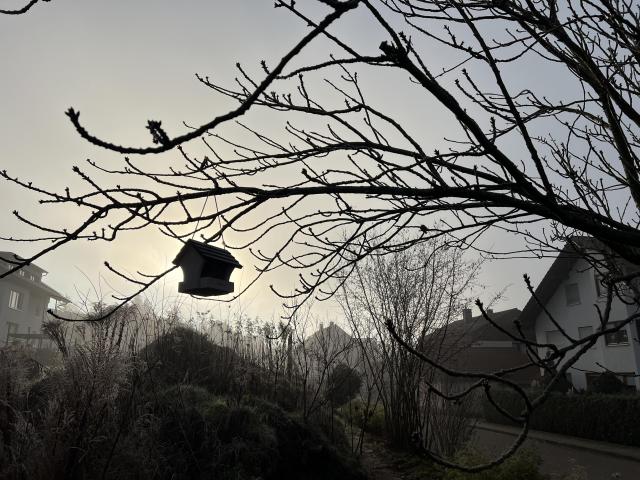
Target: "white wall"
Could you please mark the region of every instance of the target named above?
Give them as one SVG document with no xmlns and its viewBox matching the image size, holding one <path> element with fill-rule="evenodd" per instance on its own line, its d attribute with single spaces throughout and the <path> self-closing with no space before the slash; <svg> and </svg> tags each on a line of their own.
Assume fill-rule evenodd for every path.
<svg viewBox="0 0 640 480">
<path fill-rule="evenodd" d="M 598 304 L 603 310 L 605 305 L 605 299 L 597 296 L 594 272 L 585 260 L 578 260 L 563 282 L 559 283 L 555 292 L 547 304 L 547 309 L 571 337 L 579 338 L 579 327 L 591 326 L 594 333 L 600 324 L 597 311 L 594 305 Z M 639 374 L 640 360 L 640 346 L 633 338 L 639 338 L 634 325 L 625 326 L 629 340 L 629 345 L 605 345 L 605 338 L 599 338 L 595 346 L 582 356 L 569 371 L 573 385 L 578 389 L 586 389 L 586 374 L 583 370 L 599 372 L 604 370 L 597 363 L 614 372 Z M 558 330 L 545 313 L 541 311 L 536 320 L 535 327 L 537 342 L 542 343 L 547 343 L 547 333 Z M 610 322 L 627 318 L 629 313 L 626 305 L 617 299 L 613 300 Z M 577 283 L 580 296 L 580 303 L 575 305 L 567 305 L 565 290 L 565 286 L 572 283 Z M 636 388 L 640 388 L 640 380 L 635 378 Z M 557 332 L 550 336 L 557 338 L 561 338 Z M 563 339 L 559 343 L 565 345 L 569 342 Z M 540 351 L 543 358 L 546 352 Z"/>
</svg>

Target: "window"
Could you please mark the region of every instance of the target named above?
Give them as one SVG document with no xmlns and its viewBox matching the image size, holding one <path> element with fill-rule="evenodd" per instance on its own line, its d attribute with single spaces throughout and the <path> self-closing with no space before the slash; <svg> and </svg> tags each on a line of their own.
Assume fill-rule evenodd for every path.
<svg viewBox="0 0 640 480">
<path fill-rule="evenodd" d="M 591 326 L 584 326 L 578 328 L 579 339 L 583 339 L 593 334 L 593 327 Z M 595 348 L 595 344 L 590 348 Z"/>
<path fill-rule="evenodd" d="M 580 296 L 578 287 L 578 283 L 573 283 L 565 285 L 566 305 L 568 306 L 580 304 Z"/>
<path fill-rule="evenodd" d="M 24 270 L 19 270 L 19 274 L 21 277 L 25 277 L 25 273 Z"/>
<path fill-rule="evenodd" d="M 29 274 L 29 280 L 34 281 L 36 280 L 36 278 L 34 274 Z"/>
<path fill-rule="evenodd" d="M 9 302 L 9 306 L 11 309 L 18 310 L 22 310 L 24 297 L 23 293 L 12 290 L 10 292 Z"/>
<path fill-rule="evenodd" d="M 558 330 L 551 331 L 546 331 L 545 334 L 546 339 L 546 343 L 554 345 L 558 348 L 562 348 L 567 345 L 567 340 L 565 336 Z M 553 352 L 552 348 L 547 348 L 545 354 L 548 358 Z"/>
<path fill-rule="evenodd" d="M 605 343 L 607 346 L 624 345 L 628 345 L 629 343 L 627 331 L 626 326 L 615 332 L 609 333 L 605 335 Z M 614 327 L 618 325 L 623 322 L 610 322 L 607 326 L 607 328 Z"/>
<path fill-rule="evenodd" d="M 11 335 L 18 332 L 18 325 L 14 323 L 10 322 L 7 322 L 7 334 L 6 343 L 9 343 Z"/>
<path fill-rule="evenodd" d="M 599 273 L 596 272 L 594 276 L 595 282 L 596 293 L 598 297 L 606 297 L 607 293 L 607 286 L 603 283 L 604 279 L 603 275 Z"/>
</svg>

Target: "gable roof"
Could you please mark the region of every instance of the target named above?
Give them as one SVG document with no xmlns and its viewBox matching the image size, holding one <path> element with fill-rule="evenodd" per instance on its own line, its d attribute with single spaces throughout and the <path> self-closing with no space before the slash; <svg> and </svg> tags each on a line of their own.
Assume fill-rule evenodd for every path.
<svg viewBox="0 0 640 480">
<path fill-rule="evenodd" d="M 611 252 L 606 246 L 596 239 L 592 237 L 582 236 L 575 236 L 568 239 L 564 246 L 541 281 L 536 288 L 534 292 L 538 302 L 532 295 L 523 309 L 520 319 L 523 327 L 531 327 L 542 310 L 540 303 L 546 304 L 557 290 L 558 285 L 566 278 L 577 261 L 584 258 L 587 251 L 594 252 Z M 628 263 L 619 258 L 620 265 Z"/>
<path fill-rule="evenodd" d="M 21 261 L 25 259 L 12 252 L 6 251 L 0 251 L 0 262 L 5 262 L 12 265 L 12 262 Z M 47 273 L 45 270 L 34 264 L 30 264 L 23 268 L 27 269 L 34 270 L 40 273 Z"/>
<path fill-rule="evenodd" d="M 321 325 L 319 329 L 307 338 L 307 343 L 328 341 L 335 342 L 341 341 L 342 342 L 349 342 L 354 339 L 342 328 L 333 322 L 330 322 L 329 326 L 325 327 Z"/>
<path fill-rule="evenodd" d="M 470 344 L 479 341 L 514 341 L 509 336 L 495 327 L 485 319 L 482 315 L 478 315 L 466 320 L 465 319 L 452 322 L 438 330 L 428 337 L 439 339 L 443 334 L 447 339 L 448 344 L 450 339 L 452 344 L 458 344 L 462 342 L 466 344 Z M 520 317 L 521 311 L 515 307 L 511 309 L 489 313 L 490 318 L 503 329 L 516 336 L 520 336 L 514 322 Z"/>
<path fill-rule="evenodd" d="M 40 280 L 39 282 L 31 282 L 32 285 L 46 293 L 49 297 L 64 303 L 70 302 L 70 300 L 65 297 L 54 289 L 49 286 Z"/>
<path fill-rule="evenodd" d="M 24 286 L 31 289 L 35 289 L 39 290 L 49 297 L 59 301 L 67 303 L 69 300 L 61 294 L 41 280 L 35 281 L 30 280 L 24 277 L 19 276 L 14 273 L 0 280 L 9 280 L 17 282 Z M 0 260 L 9 260 L 22 259 L 12 252 L 0 252 Z M 38 273 L 47 273 L 45 270 L 33 264 L 29 264 L 25 269 L 27 271 L 35 271 Z M 0 272 L 5 272 L 11 268 L 6 266 L 3 262 L 0 262 Z"/>
<path fill-rule="evenodd" d="M 237 268 L 242 268 L 242 266 L 229 251 L 224 249 L 190 239 L 183 246 L 176 257 L 173 261 L 173 264 L 178 265 L 183 255 L 190 249 L 194 250 L 203 258 L 209 260 L 220 261 L 232 265 Z"/>
</svg>

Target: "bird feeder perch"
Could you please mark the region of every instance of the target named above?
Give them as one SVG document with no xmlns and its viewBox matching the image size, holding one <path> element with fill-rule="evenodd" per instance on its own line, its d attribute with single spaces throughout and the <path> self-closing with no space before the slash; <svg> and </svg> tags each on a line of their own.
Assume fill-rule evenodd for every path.
<svg viewBox="0 0 640 480">
<path fill-rule="evenodd" d="M 242 268 L 241 264 L 226 250 L 189 239 L 173 261 L 174 265 L 180 266 L 183 272 L 183 282 L 179 282 L 178 291 L 182 293 L 207 297 L 227 294 L 234 292 L 234 283 L 229 281 L 231 274 L 235 268 Z"/>
</svg>

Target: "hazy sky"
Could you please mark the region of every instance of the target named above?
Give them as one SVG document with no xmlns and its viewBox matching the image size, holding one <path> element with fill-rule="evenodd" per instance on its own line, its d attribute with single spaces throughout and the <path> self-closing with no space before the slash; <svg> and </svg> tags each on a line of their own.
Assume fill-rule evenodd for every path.
<svg viewBox="0 0 640 480">
<path fill-rule="evenodd" d="M 194 73 L 203 73 L 231 86 L 237 60 L 256 73 L 261 59 L 272 65 L 305 31 L 305 26 L 282 9 L 274 9 L 272 0 L 193 0 L 189 1 L 161 0 L 54 0 L 37 5 L 27 15 L 0 18 L 0 168 L 44 186 L 60 189 L 78 184 L 70 169 L 90 158 L 105 165 L 121 162 L 119 155 L 90 146 L 77 135 L 63 112 L 72 105 L 81 112 L 82 121 L 95 132 L 124 144 L 147 145 L 150 139 L 144 127 L 148 119 L 159 119 L 170 133 L 184 132 L 183 121 L 198 125 L 225 110 L 226 105 L 195 80 Z M 107 293 L 111 287 L 100 278 L 103 260 L 135 270 L 160 271 L 167 267 L 177 252 L 177 243 L 150 233 L 143 235 L 125 235 L 116 243 L 73 243 L 43 258 L 38 264 L 50 272 L 48 283 L 73 298 L 75 288 L 87 291 L 91 282 Z M 485 266 L 481 280 L 487 287 L 484 299 L 512 283 L 498 308 L 522 307 L 528 298 L 520 276 L 527 271 L 536 281 L 544 272 L 550 261 L 498 261 Z M 0 218 L 3 235 L 30 235 L 12 216 L 12 210 L 56 224 L 74 224 L 74 210 L 47 210 L 37 204 L 37 197 L 4 182 L 0 184 Z M 274 275 L 248 292 L 241 302 L 249 314 L 268 318 L 280 313 L 279 304 L 265 288 L 270 283 L 277 283 L 283 290 L 295 288 L 296 271 Z M 343 27 L 347 39 L 374 53 L 383 36 L 370 28 L 364 18 L 357 14 L 345 20 Z M 425 109 L 409 115 L 409 123 L 419 132 L 423 129 L 435 135 L 446 132 L 451 119 L 435 117 Z M 378 78 L 370 83 L 400 111 L 416 102 L 407 91 L 384 91 L 384 79 Z M 0 249 L 27 255 L 35 251 L 36 245 L 0 242 Z M 246 267 L 233 279 L 240 284 L 253 273 L 249 254 L 235 254 Z M 168 277 L 159 296 L 176 297 L 178 276 Z M 337 315 L 336 308 L 326 305 L 317 310 L 324 315 Z M 23 3 L 0 0 L 0 5 L 5 8 Z M 505 240 L 497 235 L 489 241 L 498 246 Z M 436 62 L 445 53 L 433 51 Z M 544 74 L 539 81 L 553 81 Z M 153 156 L 144 161 L 154 162 Z"/>
</svg>

